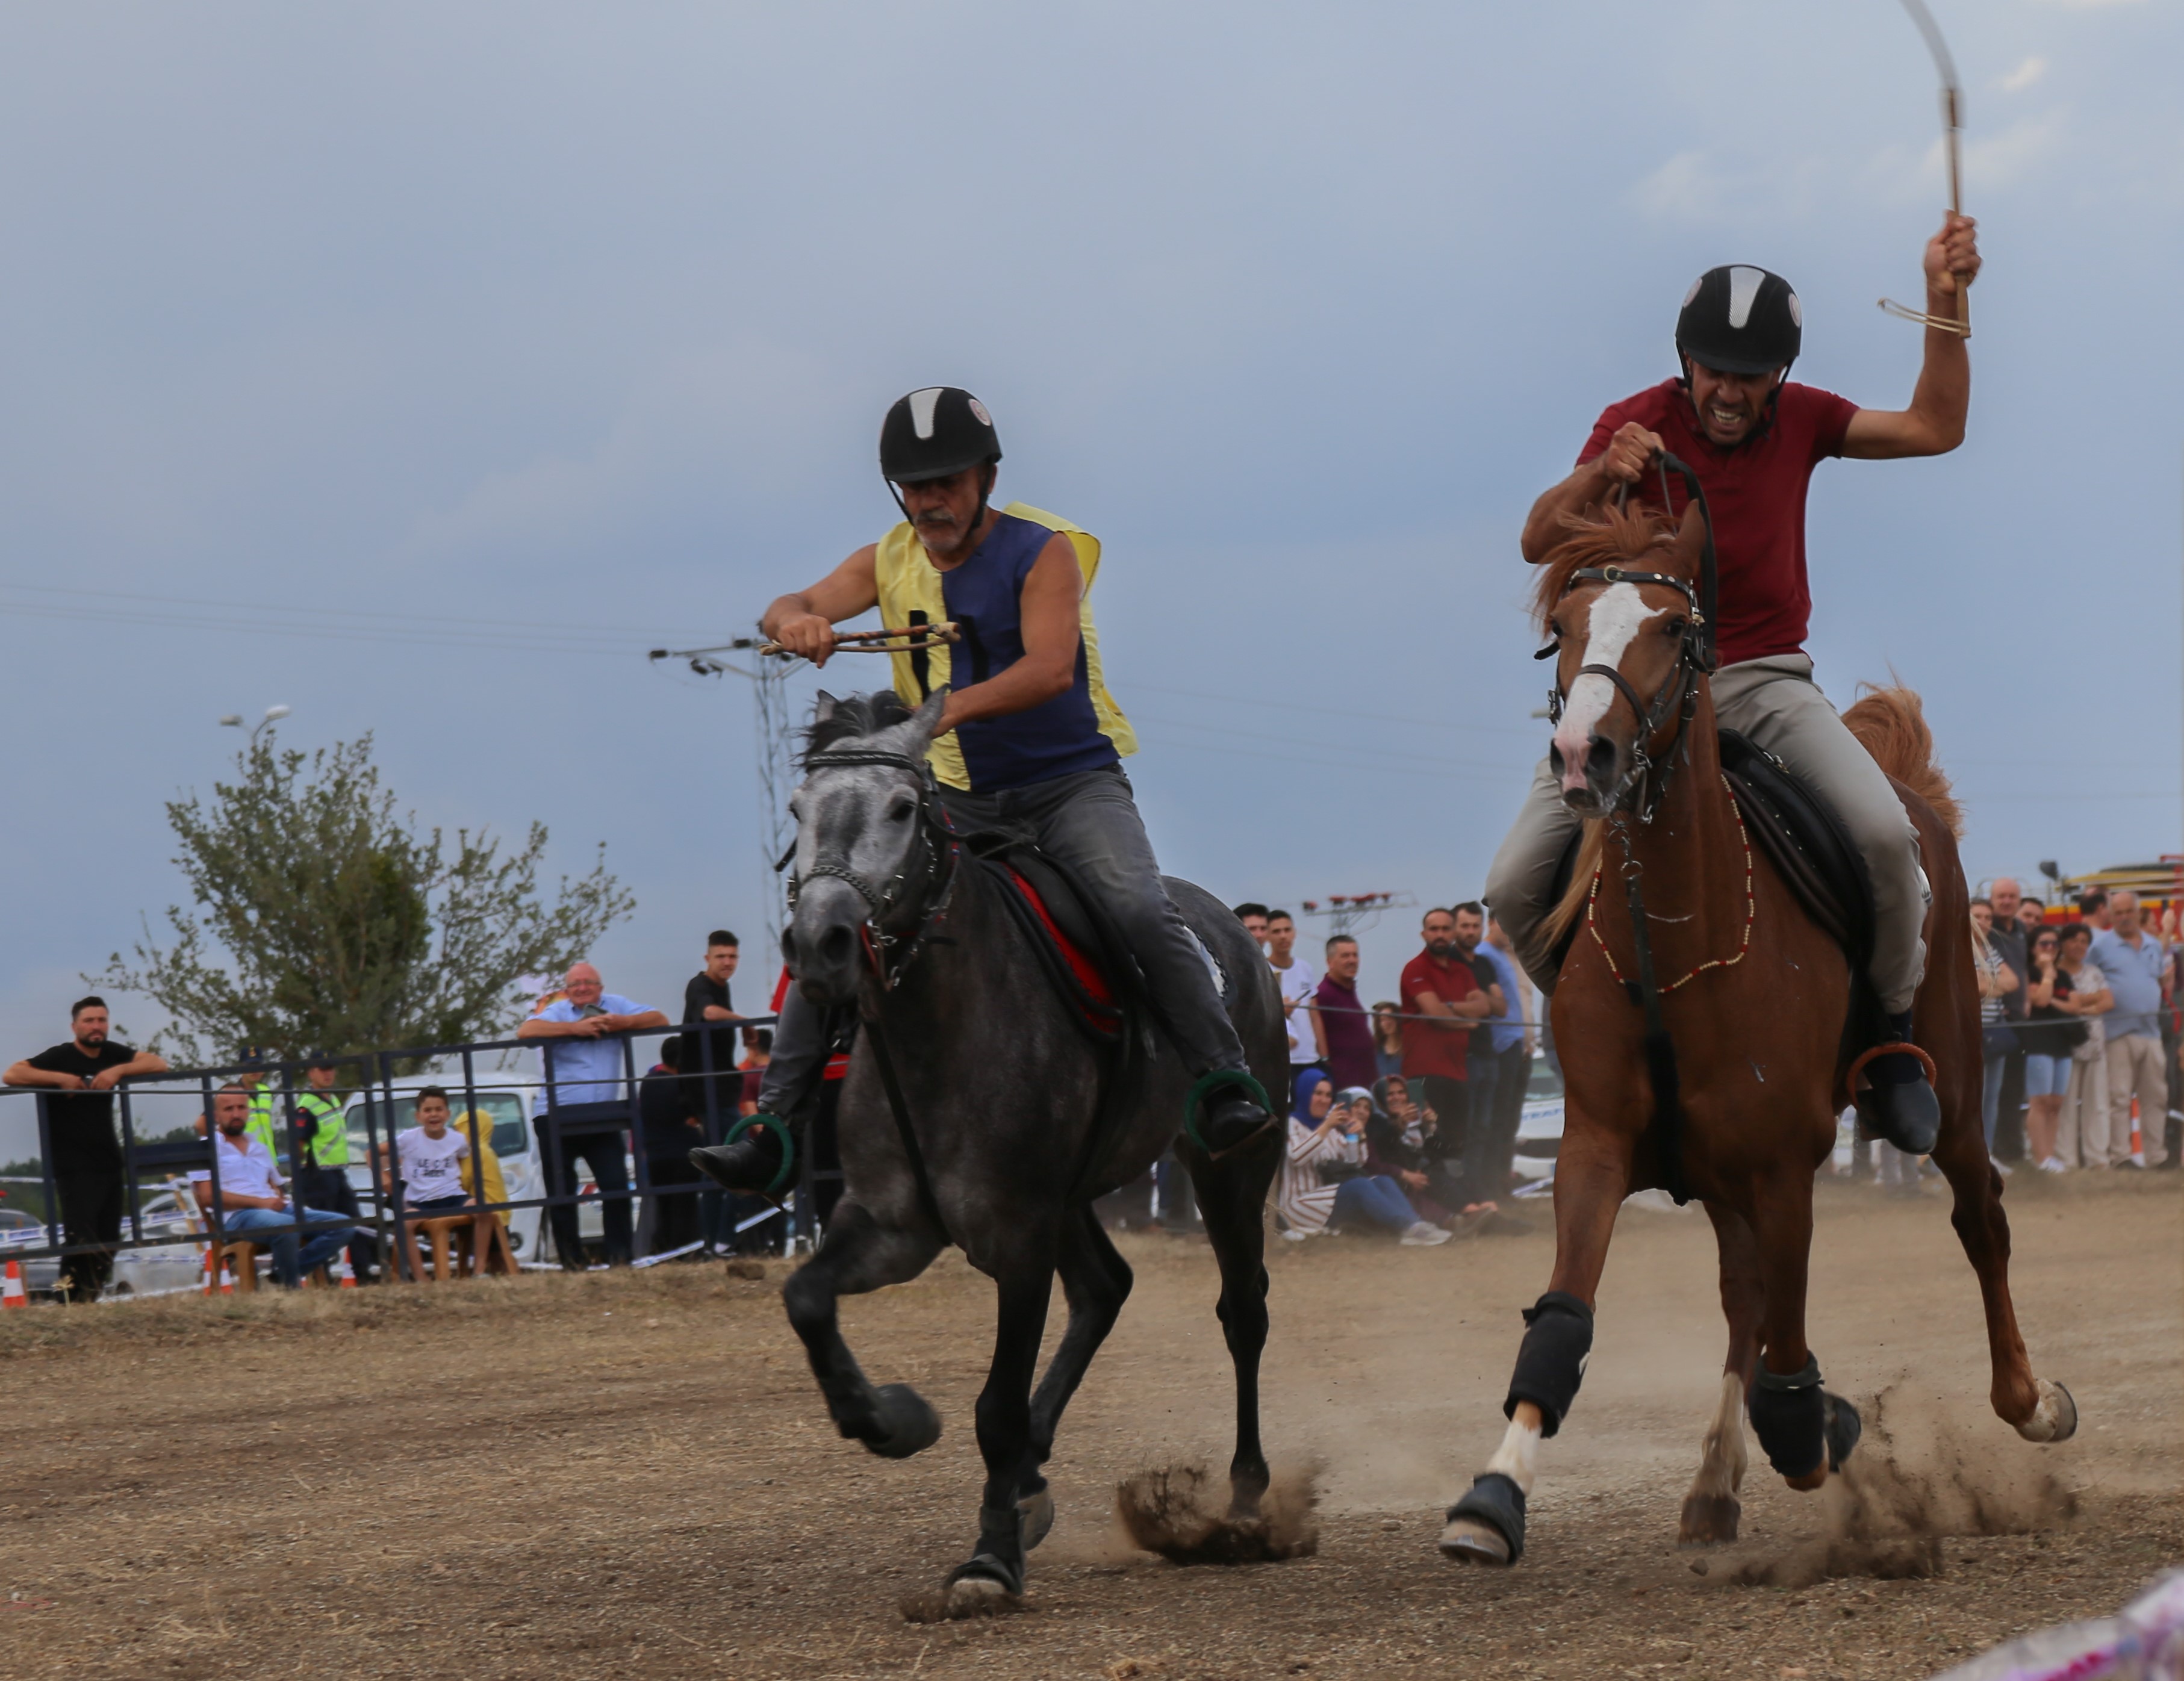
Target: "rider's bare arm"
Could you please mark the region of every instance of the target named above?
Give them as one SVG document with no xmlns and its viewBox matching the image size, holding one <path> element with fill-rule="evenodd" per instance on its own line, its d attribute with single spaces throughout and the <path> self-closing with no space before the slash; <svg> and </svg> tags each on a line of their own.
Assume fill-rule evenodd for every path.
<svg viewBox="0 0 2184 1681">
<path fill-rule="evenodd" d="M 1023 583 L 1019 601 L 1020 626 L 1025 652 L 1021 659 L 988 681 L 950 691 L 937 733 L 943 733 L 964 722 L 1022 712 L 1066 692 L 1073 680 L 1080 637 L 1079 616 L 1083 582 L 1074 548 L 1067 537 L 1058 533 L 1046 543 Z"/>
<path fill-rule="evenodd" d="M 1930 326 L 1925 330 L 1924 361 L 1909 408 L 1903 411 L 1859 410 L 1851 420 L 1841 453 L 1847 458 L 1872 459 L 1938 455 L 1954 449 L 1964 441 L 1971 378 L 1965 339 L 1957 332 Z M 1981 268 L 1973 219 L 1951 214 L 1925 248 L 1923 261 L 1927 283 L 1927 313 L 1949 320 L 1956 317 L 1958 289 L 1970 283 Z"/>
<path fill-rule="evenodd" d="M 1633 421 L 1620 426 L 1601 456 L 1578 466 L 1568 477 L 1537 498 L 1524 527 L 1520 547 L 1525 560 L 1538 565 L 1565 538 L 1564 519 L 1606 503 L 1614 486 L 1635 484 L 1664 445 L 1658 435 Z"/>
<path fill-rule="evenodd" d="M 878 604 L 875 543 L 856 550 L 823 580 L 801 592 L 783 595 L 770 604 L 760 621 L 762 632 L 770 639 L 810 660 L 815 665 L 823 666 L 836 648 L 833 626 L 869 611 Z"/>
</svg>

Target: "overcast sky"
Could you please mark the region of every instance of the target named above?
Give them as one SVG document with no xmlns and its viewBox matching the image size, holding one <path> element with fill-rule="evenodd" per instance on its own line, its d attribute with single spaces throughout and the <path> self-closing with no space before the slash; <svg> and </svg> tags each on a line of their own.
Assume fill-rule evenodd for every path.
<svg viewBox="0 0 2184 1681">
<path fill-rule="evenodd" d="M 894 519 L 872 461 L 883 407 L 912 386 L 963 383 L 991 405 L 1007 448 L 1000 490 L 1075 519 L 1107 545 L 1095 602 L 1113 687 L 1145 740 L 1130 768 L 1164 864 L 1232 900 L 1392 888 L 1429 902 L 1474 893 L 1545 739 L 1514 536 L 1532 496 L 1565 471 L 1601 407 L 1670 373 L 1674 309 L 1701 269 L 1743 260 L 1791 276 L 1807 314 L 1802 377 L 1880 408 L 1908 399 L 1920 339 L 1874 301 L 1917 296 L 1919 250 L 1943 203 L 1932 68 L 1895 0 L 1780 3 L 887 5 L 410 4 L 13 7 L 0 23 L 0 691 L 11 718 L 0 1021 L 8 1056 L 60 1038 L 77 982 L 180 892 L 161 804 L 220 775 L 239 742 L 219 715 L 292 705 L 281 739 L 306 749 L 373 731 L 391 785 L 428 822 L 519 832 L 540 818 L 571 871 L 603 840 L 639 909 L 598 953 L 610 988 L 672 1008 L 709 927 L 764 927 L 749 693 L 646 664 L 649 646 L 721 640 Z M 1894 671 L 1921 692 L 1970 811 L 1971 871 L 2093 867 L 2177 849 L 2180 832 L 2179 211 L 2184 205 L 2183 28 L 2176 3 L 1936 0 L 1967 88 L 1969 205 L 1983 224 L 1970 440 L 1942 461 L 1823 465 L 1810 509 L 1815 657 L 1832 697 Z M 1367 986 L 1384 994 L 1412 943 L 1407 915 L 1367 937 Z M 140 1036 L 157 1021 L 142 999 L 116 999 Z"/>
</svg>

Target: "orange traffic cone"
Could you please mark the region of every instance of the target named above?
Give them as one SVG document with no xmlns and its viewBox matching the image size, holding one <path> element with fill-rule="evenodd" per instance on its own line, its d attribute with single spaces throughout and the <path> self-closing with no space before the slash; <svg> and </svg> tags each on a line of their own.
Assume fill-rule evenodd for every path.
<svg viewBox="0 0 2184 1681">
<path fill-rule="evenodd" d="M 332 1270 L 340 1289 L 348 1289 L 359 1288 L 354 1268 L 347 1255 L 343 1254 L 337 1258 L 333 1265 Z"/>
<path fill-rule="evenodd" d="M 5 1263 L 4 1283 L 0 1283 L 0 1308 L 11 1309 L 27 1307 L 27 1297 L 19 1262 L 11 1259 Z"/>
<path fill-rule="evenodd" d="M 216 1269 L 214 1248 L 209 1244 L 204 1253 L 204 1274 L 203 1294 L 209 1296 L 216 1292 Z"/>
</svg>

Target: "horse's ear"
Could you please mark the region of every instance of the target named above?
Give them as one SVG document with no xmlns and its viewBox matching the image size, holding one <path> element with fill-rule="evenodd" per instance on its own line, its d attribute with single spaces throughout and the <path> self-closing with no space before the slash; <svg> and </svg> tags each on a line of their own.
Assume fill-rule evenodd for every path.
<svg viewBox="0 0 2184 1681">
<path fill-rule="evenodd" d="M 1674 545 L 1680 575 L 1694 581 L 1699 579 L 1707 535 L 1707 519 L 1697 499 L 1694 498 L 1686 507 Z"/>
<path fill-rule="evenodd" d="M 824 724 L 831 719 L 840 704 L 837 699 L 822 689 L 817 694 L 815 704 L 814 725 Z"/>
<path fill-rule="evenodd" d="M 910 726 L 920 740 L 929 743 L 937 731 L 950 687 L 944 684 L 934 690 L 921 705 L 909 721 Z"/>
</svg>

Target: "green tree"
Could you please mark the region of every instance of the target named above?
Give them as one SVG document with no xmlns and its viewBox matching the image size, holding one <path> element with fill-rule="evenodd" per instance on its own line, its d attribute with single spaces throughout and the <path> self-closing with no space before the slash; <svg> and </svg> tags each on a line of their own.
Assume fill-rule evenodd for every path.
<svg viewBox="0 0 2184 1681">
<path fill-rule="evenodd" d="M 471 1041 L 511 1024 L 523 1005 L 517 977 L 554 971 L 585 955 L 599 934 L 634 910 L 634 899 L 604 868 L 603 843 L 588 875 L 561 880 L 550 907 L 537 888 L 549 832 L 534 822 L 524 847 L 506 855 L 487 831 L 422 832 L 381 782 L 369 735 L 309 754 L 281 749 L 270 732 L 237 754 L 237 781 L 215 783 L 209 802 L 192 793 L 165 806 L 195 910 L 169 906 L 173 943 L 157 947 L 149 924 L 131 964 L 116 953 L 95 985 L 148 995 L 172 1018 L 154 1044 L 189 1062 L 223 1060 L 243 1044 L 270 1045 L 290 1055 Z"/>
</svg>

